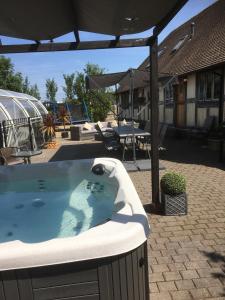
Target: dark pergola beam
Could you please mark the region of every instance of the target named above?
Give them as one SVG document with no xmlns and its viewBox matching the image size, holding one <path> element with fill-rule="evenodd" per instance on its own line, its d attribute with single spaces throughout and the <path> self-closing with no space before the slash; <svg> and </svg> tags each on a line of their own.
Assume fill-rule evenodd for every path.
<svg viewBox="0 0 225 300">
<path fill-rule="evenodd" d="M 219 116 L 218 120 L 219 126 L 223 127 L 224 117 L 224 89 L 225 71 L 224 67 L 223 65 L 221 69 L 220 80 L 220 91 L 219 108 Z M 223 162 L 224 158 L 224 143 L 223 138 L 220 142 L 220 146 L 219 161 Z"/>
<path fill-rule="evenodd" d="M 74 34 L 76 43 L 80 43 L 80 39 L 79 32 L 78 30 L 74 30 Z"/>
<path fill-rule="evenodd" d="M 155 36 L 160 34 L 161 32 L 168 24 L 180 10 L 188 1 L 189 0 L 180 0 L 172 9 L 161 21 L 161 22 L 157 24 L 154 30 L 154 34 Z"/>
<path fill-rule="evenodd" d="M 158 80 L 158 39 L 156 35 L 150 49 L 150 97 L 151 119 L 151 167 L 152 179 L 151 177 L 152 185 L 152 202 L 157 210 L 159 206 L 159 148 L 158 150 L 159 142 L 158 130 L 159 122 L 159 103 Z"/>
<path fill-rule="evenodd" d="M 108 49 L 117 48 L 141 47 L 142 47 L 151 45 L 153 38 L 151 37 L 149 38 L 130 39 L 116 40 L 118 39 L 112 40 L 92 41 L 76 42 L 54 43 L 32 44 L 28 44 L 8 45 L 0 46 L 0 54 L 18 53 L 41 52 L 67 51 L 84 50 Z"/>
</svg>

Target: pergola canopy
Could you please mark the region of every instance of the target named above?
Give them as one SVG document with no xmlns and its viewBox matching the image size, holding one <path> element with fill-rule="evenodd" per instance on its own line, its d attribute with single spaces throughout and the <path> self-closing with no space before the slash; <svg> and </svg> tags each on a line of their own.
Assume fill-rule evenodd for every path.
<svg viewBox="0 0 225 300">
<path fill-rule="evenodd" d="M 0 35 L 5 36 L 23 39 L 33 40 L 37 43 L 27 44 L 3 45 L 0 40 L 0 54 L 17 53 L 55 51 L 88 50 L 118 48 L 150 46 L 150 81 L 151 115 L 151 151 L 152 157 L 151 161 L 152 171 L 152 200 L 157 206 L 159 203 L 159 165 L 158 142 L 158 117 L 159 113 L 158 102 L 159 98 L 158 91 L 158 35 L 187 1 L 188 0 L 76 0 L 2 0 L 0 12 Z M 83 31 L 111 35 L 117 37 L 113 40 L 89 41 L 80 41 L 79 31 Z M 75 38 L 75 42 L 53 43 L 39 43 L 43 40 L 51 40 L 70 32 L 74 32 Z M 128 39 L 120 39 L 120 36 L 142 32 L 154 27 L 153 34 L 150 38 Z"/>
<path fill-rule="evenodd" d="M 111 35 L 118 36 L 142 32 L 157 25 L 172 11 L 180 4 L 181 0 L 138 0 L 91 0 L 36 0 L 6 0 L 1 1 L 0 20 L 0 35 L 24 39 L 37 40 L 49 40 L 74 31 L 85 31 Z"/>
</svg>

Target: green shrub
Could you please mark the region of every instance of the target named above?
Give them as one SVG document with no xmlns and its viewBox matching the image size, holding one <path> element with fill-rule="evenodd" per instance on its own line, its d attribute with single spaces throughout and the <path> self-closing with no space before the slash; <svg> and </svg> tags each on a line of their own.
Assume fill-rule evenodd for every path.
<svg viewBox="0 0 225 300">
<path fill-rule="evenodd" d="M 186 181 L 184 176 L 183 175 L 172 172 L 168 173 L 167 173 L 161 177 L 161 188 L 164 193 L 173 196 L 178 195 L 184 193 L 186 190 Z"/>
</svg>

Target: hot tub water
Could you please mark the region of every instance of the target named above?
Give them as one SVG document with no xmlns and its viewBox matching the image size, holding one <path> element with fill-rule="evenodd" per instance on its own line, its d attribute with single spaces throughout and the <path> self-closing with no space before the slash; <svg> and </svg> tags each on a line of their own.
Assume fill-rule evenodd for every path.
<svg viewBox="0 0 225 300">
<path fill-rule="evenodd" d="M 77 177 L 74 183 L 72 178 L 53 177 L 55 179 L 46 179 L 42 178 L 33 180 L 20 180 L 6 184 L 0 184 L 0 243 L 15 240 L 20 240 L 27 243 L 35 243 L 57 238 L 72 237 L 93 227 L 104 222 L 112 216 L 114 208 L 114 203 L 118 187 L 111 178 L 109 183 L 105 180 L 97 181 L 94 175 L 80 181 Z"/>
</svg>

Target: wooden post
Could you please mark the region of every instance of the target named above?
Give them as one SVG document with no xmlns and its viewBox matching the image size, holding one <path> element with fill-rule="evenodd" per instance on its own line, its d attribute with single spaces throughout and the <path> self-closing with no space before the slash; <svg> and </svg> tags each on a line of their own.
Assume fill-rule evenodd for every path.
<svg viewBox="0 0 225 300">
<path fill-rule="evenodd" d="M 224 119 L 224 86 L 225 72 L 224 65 L 221 70 L 222 71 L 221 76 L 221 83 L 220 92 L 219 109 L 219 126 L 221 126 L 222 127 Z M 219 161 L 221 161 L 221 163 L 224 159 L 224 140 L 224 136 L 220 142 L 220 146 Z"/>
<path fill-rule="evenodd" d="M 156 35 L 150 49 L 150 97 L 151 119 L 151 163 L 152 185 L 152 202 L 156 208 L 160 207 L 159 206 L 159 152 L 158 148 L 159 142 L 158 132 L 159 114 L 159 103 L 158 80 L 158 39 Z"/>
</svg>

